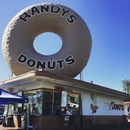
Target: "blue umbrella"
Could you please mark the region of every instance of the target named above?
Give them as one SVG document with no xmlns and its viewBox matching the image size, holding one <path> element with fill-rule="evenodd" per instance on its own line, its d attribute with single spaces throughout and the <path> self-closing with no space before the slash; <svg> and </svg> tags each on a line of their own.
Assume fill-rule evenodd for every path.
<svg viewBox="0 0 130 130">
<path fill-rule="evenodd" d="M 26 103 L 28 101 L 27 98 L 25 98 L 21 96 L 19 96 L 9 92 L 2 89 L 0 89 L 0 104 L 6 104 L 19 103 Z"/>
</svg>

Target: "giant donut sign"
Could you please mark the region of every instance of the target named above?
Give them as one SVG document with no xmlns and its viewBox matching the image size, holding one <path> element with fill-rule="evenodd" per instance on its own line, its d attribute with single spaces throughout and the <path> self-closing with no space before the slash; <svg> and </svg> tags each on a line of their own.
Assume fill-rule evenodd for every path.
<svg viewBox="0 0 130 130">
<path fill-rule="evenodd" d="M 2 44 L 2 49 L 4 57 L 11 70 L 15 75 L 19 75 L 28 71 L 42 69 L 46 71 L 69 77 L 74 77 L 78 75 L 83 69 L 86 65 L 88 61 L 91 49 L 91 44 L 92 44 L 90 32 L 86 24 L 78 14 L 69 8 L 62 5 L 56 4 L 50 4 L 45 3 L 41 4 L 36 4 L 28 7 L 19 12 L 9 23 L 6 28 L 3 35 Z M 44 55 L 39 53 L 35 50 L 33 46 L 33 42 L 37 36 L 45 32 L 52 32 L 58 35 L 62 40 L 62 46 L 60 50 L 56 53 L 51 55 Z"/>
</svg>

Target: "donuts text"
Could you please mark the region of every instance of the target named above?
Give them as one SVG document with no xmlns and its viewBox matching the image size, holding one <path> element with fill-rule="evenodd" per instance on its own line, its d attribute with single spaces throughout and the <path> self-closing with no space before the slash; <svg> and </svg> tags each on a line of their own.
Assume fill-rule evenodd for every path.
<svg viewBox="0 0 130 130">
<path fill-rule="evenodd" d="M 28 57 L 22 54 L 18 57 L 17 61 L 21 63 L 21 64 L 25 64 L 29 67 L 33 68 L 34 67 L 37 69 L 41 69 L 45 70 L 48 69 L 52 70 L 58 67 L 59 69 L 63 69 L 65 64 L 67 66 L 73 65 L 76 61 L 76 59 L 72 56 L 71 55 L 66 57 L 65 59 L 56 60 L 50 61 L 36 61 L 36 60 L 32 58 L 28 58 Z"/>
</svg>

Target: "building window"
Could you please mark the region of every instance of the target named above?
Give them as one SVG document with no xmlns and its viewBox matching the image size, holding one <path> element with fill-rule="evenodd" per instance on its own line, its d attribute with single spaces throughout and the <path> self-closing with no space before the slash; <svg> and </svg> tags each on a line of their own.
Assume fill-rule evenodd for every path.
<svg viewBox="0 0 130 130">
<path fill-rule="evenodd" d="M 43 102 L 42 110 L 42 114 L 45 115 L 51 115 L 52 113 L 52 101 L 53 93 L 50 91 L 43 91 L 43 100 L 42 104 Z"/>
<path fill-rule="evenodd" d="M 28 103 L 26 104 L 29 104 L 30 108 L 30 114 L 33 115 L 59 115 L 63 114 L 62 111 L 63 108 L 61 106 L 62 91 L 58 91 L 49 89 L 38 89 L 34 90 L 31 90 L 24 92 L 24 96 L 27 97 L 28 97 Z M 80 94 L 71 92 L 72 93 L 68 92 L 67 93 L 67 97 L 66 102 L 67 100 L 66 106 L 64 106 L 64 114 L 68 114 L 67 113 L 68 104 L 67 106 L 68 103 L 70 107 L 72 112 L 71 115 L 75 115 L 79 114 L 79 112 L 80 104 L 79 106 L 80 100 Z"/>
<path fill-rule="evenodd" d="M 39 90 L 34 90 L 28 91 L 23 94 L 27 97 L 28 97 L 28 103 L 26 104 L 29 104 L 30 108 L 30 114 L 33 115 L 42 115 L 42 106 L 43 102 L 42 104 L 43 100 L 43 91 L 42 93 L 41 89 L 37 89 Z"/>
<path fill-rule="evenodd" d="M 72 113 L 70 114 L 74 115 L 78 115 L 80 110 L 79 111 L 80 107 L 80 94 L 79 93 L 75 93 L 71 92 L 73 93 L 68 93 L 68 98 L 67 96 L 68 100 L 68 104 L 72 111 Z"/>
</svg>

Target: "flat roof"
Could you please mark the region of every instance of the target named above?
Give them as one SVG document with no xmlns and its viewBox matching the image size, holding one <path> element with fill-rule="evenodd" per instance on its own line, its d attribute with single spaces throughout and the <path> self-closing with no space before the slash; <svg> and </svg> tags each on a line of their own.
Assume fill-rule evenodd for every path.
<svg viewBox="0 0 130 130">
<path fill-rule="evenodd" d="M 126 93 L 109 88 L 92 83 L 86 82 L 87 81 L 83 81 L 76 79 L 70 78 L 63 76 L 52 73 L 42 70 L 43 71 L 39 71 L 33 70 L 35 71 L 31 71 L 15 77 L 5 80 L 0 82 L 0 87 L 3 88 L 5 87 L 12 88 L 17 85 L 19 85 L 33 82 L 44 81 L 48 81 L 52 83 L 55 83 L 63 85 L 68 86 L 75 88 L 78 88 L 92 92 L 94 92 L 106 95 L 113 96 L 124 99 L 126 101 L 130 100 L 130 95 Z"/>
</svg>

